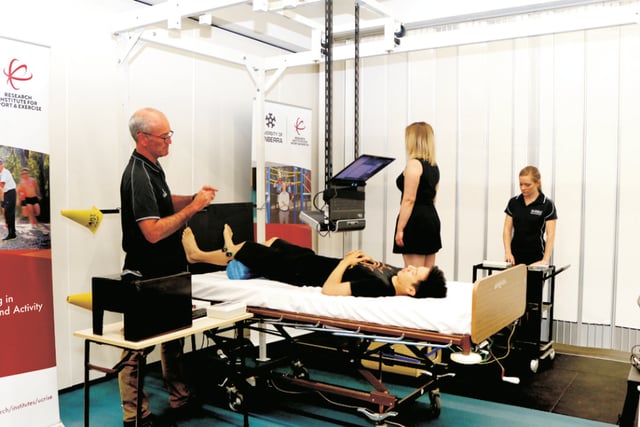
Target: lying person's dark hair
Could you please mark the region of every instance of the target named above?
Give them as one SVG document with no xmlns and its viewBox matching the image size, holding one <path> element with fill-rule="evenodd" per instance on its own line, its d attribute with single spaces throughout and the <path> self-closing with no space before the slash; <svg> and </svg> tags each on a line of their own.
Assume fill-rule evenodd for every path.
<svg viewBox="0 0 640 427">
<path fill-rule="evenodd" d="M 423 281 L 416 286 L 416 291 L 415 298 L 425 298 L 429 297 L 434 298 L 442 298 L 446 297 L 447 293 L 446 280 L 443 272 L 435 265 L 431 270 L 426 280 Z"/>
</svg>

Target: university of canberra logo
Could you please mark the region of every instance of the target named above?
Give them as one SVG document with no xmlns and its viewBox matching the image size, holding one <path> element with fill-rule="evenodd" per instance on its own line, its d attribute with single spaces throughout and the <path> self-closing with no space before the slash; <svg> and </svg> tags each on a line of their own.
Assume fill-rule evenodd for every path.
<svg viewBox="0 0 640 427">
<path fill-rule="evenodd" d="M 19 90 L 19 87 L 17 86 L 18 82 L 30 81 L 33 77 L 32 73 L 28 71 L 28 66 L 25 64 L 20 64 L 19 59 L 13 58 L 10 62 L 7 68 L 3 69 L 3 73 L 7 78 L 7 84 L 11 86 L 15 90 Z"/>
<path fill-rule="evenodd" d="M 0 108 L 4 108 L 20 110 L 42 111 L 42 107 L 34 97 L 27 93 L 19 93 L 23 88 L 27 82 L 31 81 L 34 77 L 27 64 L 23 63 L 18 58 L 13 58 L 3 67 L 2 72 L 6 79 L 6 90 L 0 94 Z"/>
</svg>

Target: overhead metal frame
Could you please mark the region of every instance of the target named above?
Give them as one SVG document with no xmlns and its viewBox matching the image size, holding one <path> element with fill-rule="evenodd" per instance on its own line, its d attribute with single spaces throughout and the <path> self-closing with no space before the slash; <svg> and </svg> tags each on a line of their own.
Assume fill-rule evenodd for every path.
<svg viewBox="0 0 640 427">
<path fill-rule="evenodd" d="M 296 7 L 321 0 L 255 0 L 251 1 L 253 13 L 275 13 L 308 28 L 310 46 L 306 50 L 264 57 L 253 55 L 181 33 L 184 20 L 198 18 L 199 23 L 211 25 L 211 14 L 229 7 L 247 4 L 247 0 L 169 0 L 148 7 L 137 8 L 118 17 L 112 30 L 118 44 L 118 63 L 126 63 L 141 42 L 155 44 L 245 66 L 255 85 L 253 125 L 253 142 L 257 148 L 264 130 L 263 118 L 265 95 L 289 67 L 325 63 L 325 68 L 330 70 L 332 62 L 360 58 L 517 38 L 639 23 L 640 1 L 559 0 L 540 3 L 527 7 L 489 10 L 429 20 L 416 17 L 404 22 L 378 0 L 355 0 L 381 18 L 361 21 L 358 15 L 357 23 L 334 28 L 331 21 L 330 35 L 325 23 L 324 31 L 318 23 L 296 12 Z M 257 214 L 257 241 L 264 240 L 265 211 L 259 207 Z M 326 44 L 339 37 L 355 41 L 332 47 L 330 56 L 323 55 Z M 264 194 L 265 187 L 264 177 L 257 173 L 256 194 Z M 259 170 L 264 167 L 264 150 L 256 150 L 256 165 Z M 548 13 L 556 10 L 572 10 L 570 15 Z M 325 167 L 325 175 L 330 177 L 331 167 L 329 162 Z M 331 125 L 329 120 L 325 132 L 330 139 Z M 360 34 L 366 35 L 365 40 L 360 40 Z M 355 42 L 356 24 L 358 41 Z M 330 82 L 327 95 L 331 95 Z"/>
<path fill-rule="evenodd" d="M 359 20 L 359 30 L 363 37 L 359 49 L 359 57 L 366 57 L 499 40 L 557 33 L 628 24 L 637 24 L 640 16 L 639 2 L 630 0 L 557 0 L 519 7 L 485 10 L 471 14 L 464 14 L 427 20 L 417 14 L 403 19 L 377 0 L 357 0 L 363 7 L 377 15 L 377 19 Z M 247 0 L 168 0 L 162 3 L 128 12 L 119 16 L 113 26 L 113 33 L 118 41 L 126 46 L 130 45 L 132 40 L 155 43 L 236 63 L 252 62 L 254 66 L 270 70 L 288 67 L 322 63 L 323 25 L 297 12 L 298 8 L 321 0 L 252 0 L 252 13 L 259 14 L 271 13 L 285 17 L 307 28 L 309 33 L 309 46 L 305 50 L 266 57 L 248 57 L 246 53 L 227 48 L 211 46 L 211 41 L 196 43 L 193 37 L 183 36 L 180 32 L 184 20 L 210 15 L 230 7 L 248 4 Z M 345 43 L 334 47 L 332 57 L 334 61 L 354 59 L 354 47 Z M 332 27 L 333 37 L 353 41 L 355 23 Z M 125 61 L 130 49 L 122 48 L 118 60 Z M 571 11 L 571 15 L 549 13 L 554 11 Z M 398 44 L 398 35 L 403 34 L 402 41 Z"/>
</svg>

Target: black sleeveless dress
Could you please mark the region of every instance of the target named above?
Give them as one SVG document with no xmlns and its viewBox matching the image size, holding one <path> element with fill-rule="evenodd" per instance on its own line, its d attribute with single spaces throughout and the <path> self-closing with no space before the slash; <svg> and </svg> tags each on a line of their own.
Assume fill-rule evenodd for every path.
<svg viewBox="0 0 640 427">
<path fill-rule="evenodd" d="M 429 162 L 420 159 L 423 170 L 418 186 L 414 208 L 404 229 L 403 239 L 405 243 L 403 247 L 398 246 L 394 240 L 393 253 L 426 255 L 435 253 L 442 248 L 440 232 L 441 228 L 440 220 L 434 205 L 434 201 L 436 194 L 436 187 L 440 178 L 438 165 L 432 166 Z M 396 180 L 396 184 L 401 193 L 401 201 L 403 196 L 404 184 L 404 175 L 400 174 Z M 394 229 L 397 231 L 398 218 Z"/>
</svg>

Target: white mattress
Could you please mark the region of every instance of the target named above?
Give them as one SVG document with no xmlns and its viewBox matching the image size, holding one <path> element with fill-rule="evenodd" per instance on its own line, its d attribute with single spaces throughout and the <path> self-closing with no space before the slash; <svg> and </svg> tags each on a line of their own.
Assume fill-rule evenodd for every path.
<svg viewBox="0 0 640 427">
<path fill-rule="evenodd" d="M 236 301 L 252 306 L 323 316 L 435 331 L 443 333 L 470 334 L 473 283 L 447 282 L 448 293 L 446 298 L 438 299 L 433 298 L 419 299 L 404 296 L 371 298 L 359 297 L 332 296 L 322 295 L 320 287 L 299 287 L 265 279 L 233 280 L 228 279 L 224 271 L 211 273 L 192 275 L 192 294 L 193 298 L 211 301 Z"/>
</svg>

